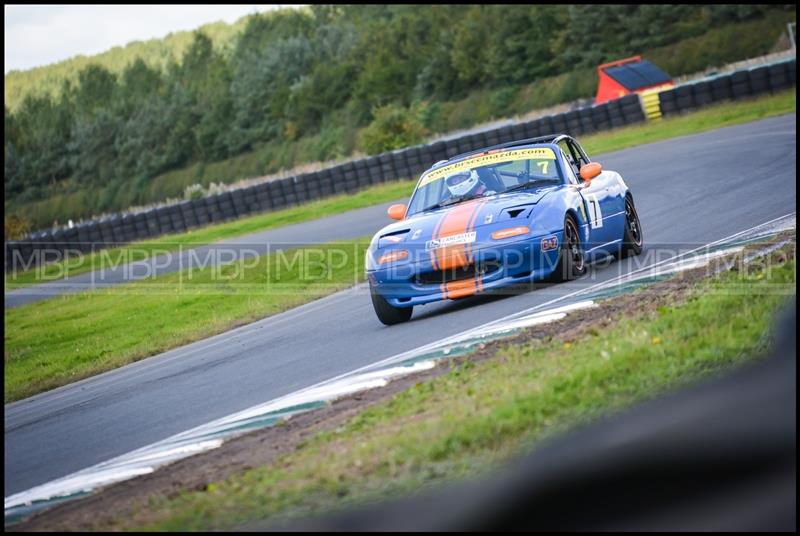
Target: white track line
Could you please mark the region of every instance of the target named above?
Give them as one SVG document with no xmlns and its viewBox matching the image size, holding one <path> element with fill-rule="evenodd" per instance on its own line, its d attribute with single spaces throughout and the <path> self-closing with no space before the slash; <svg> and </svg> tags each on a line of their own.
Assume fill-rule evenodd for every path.
<svg viewBox="0 0 800 536">
<path fill-rule="evenodd" d="M 460 343 L 466 347 L 482 338 L 560 319 L 573 310 L 594 306 L 593 302 L 587 300 L 541 311 L 546 307 L 571 298 L 632 280 L 635 275 L 687 256 L 697 251 L 728 242 L 785 219 L 794 218 L 796 213 L 791 213 L 653 264 L 579 290 L 516 313 L 356 369 L 291 393 L 188 430 L 142 448 L 8 497 L 4 501 L 6 510 L 20 506 L 86 491 L 154 471 L 158 465 L 218 447 L 224 441 L 219 437 L 211 438 L 215 434 L 231 433 L 248 420 L 263 418 L 300 405 L 329 400 L 359 391 L 385 385 L 390 378 L 432 368 L 435 364 L 430 360 L 418 362 L 410 366 L 391 366 L 441 349 L 446 354 L 452 346 Z M 784 227 L 771 230 L 770 234 L 791 226 L 787 223 Z M 289 412 L 282 415 L 289 418 L 293 413 Z"/>
</svg>

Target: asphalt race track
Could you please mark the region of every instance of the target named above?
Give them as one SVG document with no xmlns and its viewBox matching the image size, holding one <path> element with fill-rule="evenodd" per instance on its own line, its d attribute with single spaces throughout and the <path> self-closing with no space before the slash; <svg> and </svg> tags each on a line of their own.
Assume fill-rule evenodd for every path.
<svg viewBox="0 0 800 536">
<path fill-rule="evenodd" d="M 147 277 L 162 275 L 177 271 L 188 264 L 191 252 L 205 263 L 206 259 L 211 267 L 219 257 L 227 263 L 241 256 L 260 255 L 281 249 L 287 249 L 310 243 L 319 243 L 356 238 L 372 234 L 381 228 L 386 218 L 387 205 L 373 206 L 297 224 L 250 234 L 192 249 L 186 249 L 167 255 L 158 255 L 143 261 L 136 261 L 134 269 L 129 265 L 121 264 L 74 276 L 15 290 L 5 293 L 5 308 L 15 307 L 65 294 L 107 287 Z M 224 251 L 226 256 L 221 258 L 213 252 Z M 408 199 L 400 199 L 395 202 L 406 202 Z"/>
<path fill-rule="evenodd" d="M 365 285 L 84 381 L 5 406 L 5 496 L 62 476 L 209 421 L 388 357 L 538 304 L 639 267 L 626 261 L 593 270 L 584 279 L 515 296 L 476 297 L 417 308 L 410 323 L 385 328 L 375 317 Z M 788 115 L 592 157 L 609 169 L 619 171 L 632 189 L 643 226 L 647 249 L 637 260 L 657 261 L 655 254 L 682 245 L 707 243 L 796 211 L 796 116 Z M 362 211 L 364 235 L 388 221 L 380 209 Z"/>
</svg>

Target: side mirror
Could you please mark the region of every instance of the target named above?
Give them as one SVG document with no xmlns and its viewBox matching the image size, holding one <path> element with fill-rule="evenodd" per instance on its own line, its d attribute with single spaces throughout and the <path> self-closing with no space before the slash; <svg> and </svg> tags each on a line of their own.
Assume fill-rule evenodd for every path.
<svg viewBox="0 0 800 536">
<path fill-rule="evenodd" d="M 588 182 L 600 174 L 602 170 L 602 165 L 597 162 L 592 162 L 581 167 L 580 172 L 580 176 L 584 181 Z"/>
<path fill-rule="evenodd" d="M 406 204 L 395 204 L 390 206 L 388 210 L 388 214 L 390 218 L 397 220 L 402 220 L 404 219 L 407 208 Z"/>
</svg>

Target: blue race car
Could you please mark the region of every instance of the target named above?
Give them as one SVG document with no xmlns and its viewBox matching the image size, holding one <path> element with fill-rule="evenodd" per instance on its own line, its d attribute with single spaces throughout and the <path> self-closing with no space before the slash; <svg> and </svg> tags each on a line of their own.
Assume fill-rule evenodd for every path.
<svg viewBox="0 0 800 536">
<path fill-rule="evenodd" d="M 591 161 L 577 141 L 568 135 L 553 135 L 503 144 L 463 154 L 437 163 L 421 175 L 408 205 L 392 205 L 388 216 L 399 221 L 385 227 L 373 237 L 366 256 L 366 269 L 374 309 L 380 321 L 389 325 L 409 320 L 414 306 L 441 300 L 460 298 L 526 282 L 547 279 L 558 282 L 573 279 L 586 273 L 587 264 L 610 255 L 621 257 L 640 253 L 643 246 L 642 230 L 631 192 L 619 174 Z"/>
</svg>

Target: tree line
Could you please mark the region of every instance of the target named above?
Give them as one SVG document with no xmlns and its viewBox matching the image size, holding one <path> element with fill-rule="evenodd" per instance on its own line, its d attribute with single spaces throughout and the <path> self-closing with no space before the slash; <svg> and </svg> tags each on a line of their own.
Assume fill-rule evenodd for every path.
<svg viewBox="0 0 800 536">
<path fill-rule="evenodd" d="M 197 162 L 215 162 L 244 153 L 276 139 L 295 140 L 335 123 L 357 129 L 369 126 L 383 106 L 408 107 L 421 100 L 446 102 L 462 98 L 476 90 L 522 84 L 703 34 L 710 28 L 761 17 L 773 10 L 791 11 L 794 6 L 692 5 L 509 6 L 399 5 L 331 6 L 279 10 L 250 16 L 230 47 L 218 47 L 204 32 L 196 32 L 182 56 L 162 67 L 137 58 L 117 74 L 100 65 L 85 66 L 55 94 L 29 92 L 14 110 L 5 105 L 5 205 L 45 198 L 60 190 L 102 190 L 108 199 L 98 199 L 96 208 L 108 208 L 119 191 L 133 192 L 126 199 L 145 201 L 139 194 L 156 175 Z"/>
</svg>

